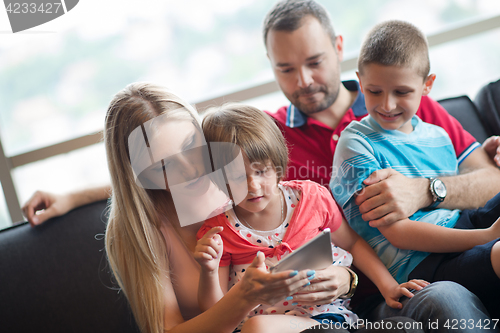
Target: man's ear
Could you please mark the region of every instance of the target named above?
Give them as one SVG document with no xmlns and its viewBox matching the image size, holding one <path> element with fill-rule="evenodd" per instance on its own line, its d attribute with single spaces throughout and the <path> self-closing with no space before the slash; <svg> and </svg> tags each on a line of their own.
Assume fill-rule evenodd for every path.
<svg viewBox="0 0 500 333">
<path fill-rule="evenodd" d="M 360 87 L 360 91 L 364 94 L 363 88 L 361 80 L 359 71 L 356 71 L 356 74 L 358 78 L 358 80 Z"/>
<path fill-rule="evenodd" d="M 428 95 L 430 93 L 434 83 L 436 76 L 435 74 L 431 74 L 425 79 L 424 84 L 424 89 L 422 94 L 424 95 Z"/>
<path fill-rule="evenodd" d="M 341 35 L 337 35 L 335 38 L 335 43 L 334 47 L 339 61 L 340 63 L 343 59 L 343 38 Z"/>
</svg>

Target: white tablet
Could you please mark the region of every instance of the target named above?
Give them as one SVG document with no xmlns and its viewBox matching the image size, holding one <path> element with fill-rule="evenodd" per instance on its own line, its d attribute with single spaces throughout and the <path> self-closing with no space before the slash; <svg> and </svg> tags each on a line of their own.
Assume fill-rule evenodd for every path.
<svg viewBox="0 0 500 333">
<path fill-rule="evenodd" d="M 270 271 L 274 273 L 290 270 L 296 270 L 298 271 L 306 269 L 316 270 L 325 268 L 333 264 L 333 259 L 331 245 L 330 229 L 326 228 L 318 235 L 282 259 L 274 266 L 270 267 Z"/>
</svg>

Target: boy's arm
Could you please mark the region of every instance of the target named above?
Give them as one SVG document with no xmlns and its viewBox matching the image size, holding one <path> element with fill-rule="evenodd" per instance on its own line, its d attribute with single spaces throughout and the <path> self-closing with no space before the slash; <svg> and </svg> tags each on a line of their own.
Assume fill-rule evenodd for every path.
<svg viewBox="0 0 500 333">
<path fill-rule="evenodd" d="M 218 270 L 210 271 L 202 268 L 200 274 L 199 286 L 198 291 L 198 301 L 201 311 L 204 312 L 215 304 L 224 296 L 227 291 L 227 287 L 229 276 L 229 266 L 221 266 Z"/>
<path fill-rule="evenodd" d="M 367 186 L 364 192 L 356 198 L 356 203 L 359 207 L 365 221 L 370 221 L 370 226 L 377 227 L 396 222 L 412 215 L 419 209 L 427 207 L 432 203 L 432 197 L 429 188 L 429 180 L 425 178 L 409 178 L 392 169 L 377 170 L 363 182 Z M 460 174 L 455 176 L 439 177 L 444 183 L 447 188 L 447 198 L 438 206 L 442 208 L 455 209 L 468 209 L 481 207 L 496 194 L 500 192 L 500 170 L 487 155 L 483 149 L 477 148 L 459 165 Z"/>
<path fill-rule="evenodd" d="M 444 253 L 447 252 L 461 252 L 470 249 L 475 246 L 483 244 L 500 237 L 500 223 L 498 219 L 490 228 L 482 229 L 474 229 L 466 230 L 462 229 L 448 228 L 424 222 L 406 219 L 387 226 L 379 227 L 379 231 L 387 238 L 392 245 L 398 248 L 428 252 Z"/>
<path fill-rule="evenodd" d="M 418 290 L 422 289 L 427 283 L 423 281 L 418 282 L 414 281 L 409 282 L 399 285 L 386 268 L 377 255 L 364 239 L 359 236 L 348 224 L 344 219 L 340 227 L 332 235 L 332 241 L 338 246 L 348 251 L 353 255 L 354 263 L 378 288 L 384 297 L 388 305 L 393 308 L 400 308 L 403 306 L 398 301 L 401 296 L 413 297 L 413 295 L 406 287 L 412 288 Z"/>
</svg>

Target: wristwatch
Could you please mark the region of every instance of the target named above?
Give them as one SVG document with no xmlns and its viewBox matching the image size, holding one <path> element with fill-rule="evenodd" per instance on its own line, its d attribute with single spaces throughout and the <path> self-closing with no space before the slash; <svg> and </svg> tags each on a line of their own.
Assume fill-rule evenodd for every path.
<svg viewBox="0 0 500 333">
<path fill-rule="evenodd" d="M 440 179 L 436 178 L 429 178 L 430 184 L 430 191 L 433 198 L 433 203 L 428 207 L 430 208 L 434 208 L 438 206 L 441 202 L 443 202 L 446 197 L 447 193 L 447 190 L 445 185 Z"/>
<path fill-rule="evenodd" d="M 345 267 L 349 273 L 350 275 L 350 286 L 349 290 L 346 295 L 339 296 L 339 298 L 344 299 L 352 298 L 356 290 L 358 283 L 358 277 L 356 273 L 350 269 L 346 267 Z"/>
</svg>

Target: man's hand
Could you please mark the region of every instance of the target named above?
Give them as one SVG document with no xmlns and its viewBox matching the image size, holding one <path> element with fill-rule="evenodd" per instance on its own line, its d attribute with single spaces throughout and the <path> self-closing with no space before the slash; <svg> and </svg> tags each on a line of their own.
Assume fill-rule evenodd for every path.
<svg viewBox="0 0 500 333">
<path fill-rule="evenodd" d="M 359 207 L 363 220 L 369 221 L 370 226 L 375 227 L 385 226 L 409 217 L 418 210 L 431 204 L 432 200 L 429 189 L 429 181 L 425 178 L 409 178 L 391 168 L 374 171 L 363 183 L 367 186 L 356 196 L 355 202 Z"/>
<path fill-rule="evenodd" d="M 23 214 L 28 220 L 31 226 L 33 227 L 42 223 L 51 218 L 63 215 L 73 208 L 69 195 L 58 195 L 41 191 L 36 191 L 33 195 L 25 204 L 22 208 Z"/>
<path fill-rule="evenodd" d="M 500 167 L 500 136 L 492 136 L 485 140 L 482 146 L 483 149 L 494 163 L 498 166 Z"/>
</svg>

